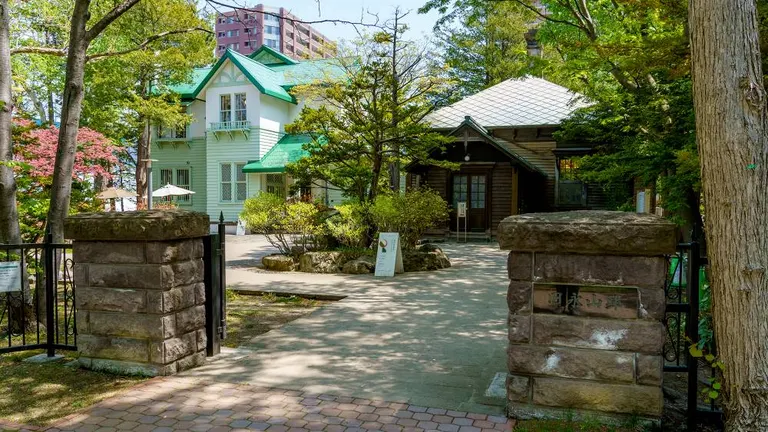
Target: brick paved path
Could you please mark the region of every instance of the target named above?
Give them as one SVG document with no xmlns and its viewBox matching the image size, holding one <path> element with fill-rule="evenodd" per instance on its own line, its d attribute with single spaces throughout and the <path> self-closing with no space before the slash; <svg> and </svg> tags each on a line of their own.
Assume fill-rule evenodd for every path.
<svg viewBox="0 0 768 432">
<path fill-rule="evenodd" d="M 444 432 L 476 432 L 509 431 L 512 425 L 503 417 L 416 406 L 405 403 L 303 393 L 298 391 L 205 381 L 189 378 L 169 377 L 153 379 L 111 399 L 106 400 L 83 413 L 72 416 L 53 425 L 48 431 L 116 431 L 123 430 L 155 432 L 183 430 L 194 431 L 234 431 L 263 430 L 275 432 L 327 431 L 332 432 L 374 430 L 401 432 L 439 431 Z"/>
</svg>

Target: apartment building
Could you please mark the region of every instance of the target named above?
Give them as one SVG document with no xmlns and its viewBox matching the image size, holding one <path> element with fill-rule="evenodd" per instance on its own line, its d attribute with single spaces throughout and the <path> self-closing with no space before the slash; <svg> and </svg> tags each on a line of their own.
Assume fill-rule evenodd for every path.
<svg viewBox="0 0 768 432">
<path fill-rule="evenodd" d="M 254 7 L 235 10 L 218 14 L 215 29 L 217 40 L 216 54 L 221 57 L 228 49 L 246 55 L 251 54 L 263 45 L 267 46 L 295 59 L 324 58 L 334 57 L 336 51 L 334 42 L 330 40 L 310 25 L 302 23 L 300 18 L 290 13 L 287 9 L 280 7 L 273 7 L 260 4 Z"/>
</svg>

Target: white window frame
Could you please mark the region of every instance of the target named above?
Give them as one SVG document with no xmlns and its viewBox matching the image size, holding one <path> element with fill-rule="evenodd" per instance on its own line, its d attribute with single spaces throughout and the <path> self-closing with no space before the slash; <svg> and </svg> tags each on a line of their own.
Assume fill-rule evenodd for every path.
<svg viewBox="0 0 768 432">
<path fill-rule="evenodd" d="M 219 122 L 224 123 L 232 121 L 233 112 L 232 111 L 232 94 L 225 93 L 219 95 Z M 227 98 L 229 107 L 226 109 L 224 109 L 224 103 L 225 97 Z"/>
<path fill-rule="evenodd" d="M 247 97 L 245 92 L 240 92 L 233 95 L 234 104 L 232 104 L 232 108 L 233 112 L 232 117 L 233 121 L 247 121 Z M 242 108 L 237 104 L 242 100 Z"/>
<path fill-rule="evenodd" d="M 248 191 L 247 174 L 242 172 L 243 167 L 246 165 L 246 162 L 220 162 L 219 167 L 219 201 L 223 203 L 243 203 L 248 197 Z M 225 184 L 228 184 L 230 188 L 230 199 L 224 199 L 223 189 Z M 230 171 L 230 180 L 226 181 L 222 178 L 222 174 L 226 165 Z M 244 195 L 241 200 L 238 196 L 238 186 L 243 185 Z"/>
<path fill-rule="evenodd" d="M 176 167 L 171 166 L 167 167 L 164 167 L 158 170 L 158 180 L 161 184 L 160 187 L 169 184 L 189 190 L 192 190 L 192 168 L 188 166 L 182 167 Z M 176 196 L 172 197 L 172 201 L 179 205 L 188 206 L 192 205 L 192 195 L 188 195 L 184 196 Z M 187 171 L 188 183 L 182 184 L 179 183 L 179 171 Z M 170 176 L 170 182 L 167 181 L 167 176 Z"/>
</svg>

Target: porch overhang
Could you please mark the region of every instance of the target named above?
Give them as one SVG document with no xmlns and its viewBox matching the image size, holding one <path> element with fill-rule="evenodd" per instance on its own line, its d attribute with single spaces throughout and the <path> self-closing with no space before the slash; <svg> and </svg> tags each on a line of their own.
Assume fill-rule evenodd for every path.
<svg viewBox="0 0 768 432">
<path fill-rule="evenodd" d="M 284 135 L 264 156 L 261 160 L 248 162 L 243 168 L 241 172 L 248 173 L 284 173 L 286 165 L 309 155 L 309 153 L 303 149 L 303 145 L 312 141 L 311 137 L 307 135 Z"/>
</svg>

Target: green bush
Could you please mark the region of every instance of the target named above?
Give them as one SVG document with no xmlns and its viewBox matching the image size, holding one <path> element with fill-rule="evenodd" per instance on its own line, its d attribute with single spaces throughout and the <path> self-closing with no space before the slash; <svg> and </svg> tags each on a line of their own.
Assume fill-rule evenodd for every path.
<svg viewBox="0 0 768 432">
<path fill-rule="evenodd" d="M 435 227 L 448 220 L 448 205 L 437 192 L 426 189 L 419 189 L 400 194 L 389 193 L 378 195 L 370 209 L 370 217 L 379 232 L 399 232 L 403 247 L 407 249 L 415 247 L 417 242 L 426 230 Z"/>
<path fill-rule="evenodd" d="M 298 201 L 288 201 L 277 195 L 266 193 L 261 193 L 246 200 L 240 216 L 244 221 L 247 227 L 252 233 L 265 235 L 268 241 L 283 254 L 288 255 L 294 253 L 296 247 L 300 251 L 318 250 L 324 243 L 324 237 L 326 230 L 320 209 L 315 204 Z"/>
<path fill-rule="evenodd" d="M 350 202 L 336 207 L 338 213 L 329 218 L 326 222 L 330 235 L 334 237 L 342 247 L 359 249 L 360 248 L 365 248 L 368 244 L 367 232 L 368 230 L 366 206 L 354 202 Z"/>
</svg>

